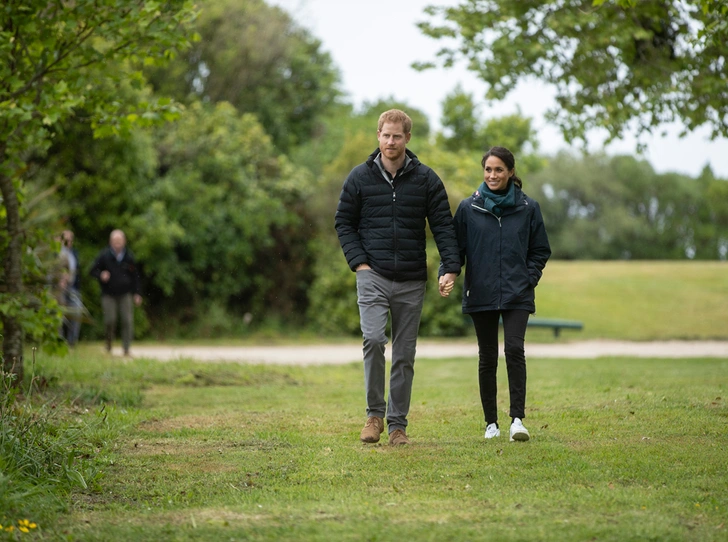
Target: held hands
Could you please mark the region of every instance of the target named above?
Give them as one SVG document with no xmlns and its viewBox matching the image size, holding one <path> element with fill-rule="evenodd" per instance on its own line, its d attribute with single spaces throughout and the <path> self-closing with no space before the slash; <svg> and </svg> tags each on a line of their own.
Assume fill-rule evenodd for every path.
<svg viewBox="0 0 728 542">
<path fill-rule="evenodd" d="M 109 281 L 111 273 L 107 270 L 104 270 L 100 272 L 100 276 L 99 277 L 101 281 L 105 283 Z"/>
<path fill-rule="evenodd" d="M 439 278 L 439 292 L 442 297 L 448 297 L 452 290 L 457 276 L 455 273 L 447 273 Z"/>
</svg>

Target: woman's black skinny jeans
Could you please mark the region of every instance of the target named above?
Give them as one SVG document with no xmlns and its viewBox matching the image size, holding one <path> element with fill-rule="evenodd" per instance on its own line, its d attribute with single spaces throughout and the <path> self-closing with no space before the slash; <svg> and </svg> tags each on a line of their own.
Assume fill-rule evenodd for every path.
<svg viewBox="0 0 728 542">
<path fill-rule="evenodd" d="M 529 314 L 528 310 L 505 310 L 503 311 L 487 311 L 471 313 L 477 337 L 479 349 L 479 365 L 478 369 L 480 394 L 486 425 L 498 422 L 497 397 L 498 338 L 499 320 L 502 314 L 504 331 L 505 355 L 508 376 L 510 399 L 510 418 L 525 418 L 526 382 L 527 378 L 524 345 Z"/>
</svg>

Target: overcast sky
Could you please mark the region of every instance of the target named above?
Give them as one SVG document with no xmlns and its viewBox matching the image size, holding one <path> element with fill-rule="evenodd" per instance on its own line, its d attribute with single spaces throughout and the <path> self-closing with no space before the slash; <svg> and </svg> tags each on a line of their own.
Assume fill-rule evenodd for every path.
<svg viewBox="0 0 728 542">
<path fill-rule="evenodd" d="M 461 66 L 447 70 L 439 68 L 420 73 L 410 67 L 413 62 L 432 60 L 441 44 L 421 34 L 415 23 L 426 19 L 421 10 L 428 5 L 457 5 L 459 0 L 267 0 L 272 4 L 282 6 L 301 25 L 322 41 L 324 50 L 330 53 L 342 76 L 343 89 L 356 106 L 391 96 L 425 112 L 434 128 L 439 127 L 442 100 L 459 84 L 482 105 L 483 118 L 498 117 L 520 110 L 522 115 L 533 118 L 540 143 L 540 151 L 549 154 L 568 147 L 557 130 L 545 122 L 543 114 L 553 103 L 553 91 L 538 82 L 522 84 L 503 102 L 486 105 L 483 98 L 486 86 Z M 707 128 L 685 138 L 679 139 L 680 126 L 667 126 L 667 137 L 655 136 L 647 140 L 648 146 L 644 156 L 658 172 L 675 171 L 697 176 L 705 165 L 709 164 L 716 175 L 728 179 L 728 139 L 709 141 Z M 605 150 L 610 154 L 635 154 L 636 139 L 631 137 L 611 144 Z M 601 150 L 604 134 L 590 133 L 590 150 Z"/>
</svg>

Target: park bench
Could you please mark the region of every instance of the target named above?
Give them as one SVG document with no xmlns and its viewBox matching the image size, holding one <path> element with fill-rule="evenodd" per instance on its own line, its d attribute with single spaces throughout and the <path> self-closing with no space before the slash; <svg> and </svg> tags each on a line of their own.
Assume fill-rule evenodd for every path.
<svg viewBox="0 0 728 542">
<path fill-rule="evenodd" d="M 549 328 L 553 329 L 555 339 L 559 337 L 561 329 L 570 329 L 579 330 L 583 329 L 583 323 L 579 321 L 550 318 L 530 317 L 528 321 L 528 327 L 532 327 Z M 500 325 L 503 326 L 502 317 L 500 320 Z"/>
<path fill-rule="evenodd" d="M 555 339 L 559 337 L 561 329 L 570 329 L 579 330 L 583 329 L 583 324 L 579 321 L 559 319 L 550 318 L 530 317 L 528 322 L 528 326 L 531 327 L 552 328 L 554 333 Z"/>
<path fill-rule="evenodd" d="M 553 329 L 555 339 L 559 337 L 561 329 L 566 329 L 583 330 L 583 323 L 579 321 L 560 319 L 550 318 L 530 317 L 527 326 L 532 327 L 549 328 Z M 471 322 L 470 318 L 464 315 L 464 319 L 469 323 Z M 500 322 L 501 327 L 503 322 L 501 317 Z"/>
</svg>

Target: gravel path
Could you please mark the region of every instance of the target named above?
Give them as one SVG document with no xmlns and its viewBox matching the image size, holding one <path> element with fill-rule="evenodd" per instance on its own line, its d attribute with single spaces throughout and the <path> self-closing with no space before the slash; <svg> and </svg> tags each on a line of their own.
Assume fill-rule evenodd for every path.
<svg viewBox="0 0 728 542">
<path fill-rule="evenodd" d="M 334 344 L 275 346 L 195 346 L 133 345 L 132 355 L 137 358 L 151 358 L 163 361 L 187 358 L 203 361 L 226 361 L 283 365 L 316 365 L 348 363 L 361 360 L 361 344 Z M 526 354 L 530 359 L 545 358 L 559 358 L 590 359 L 613 356 L 668 358 L 689 358 L 708 357 L 728 359 L 728 341 L 692 341 L 634 342 L 603 340 L 591 340 L 578 342 L 543 344 L 526 344 Z M 460 357 L 477 357 L 477 347 L 475 342 L 456 341 L 447 342 L 422 339 L 418 342 L 417 359 Z M 387 352 L 389 360 L 390 348 Z"/>
</svg>

